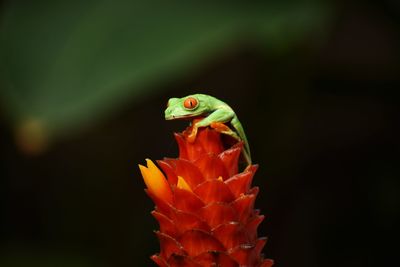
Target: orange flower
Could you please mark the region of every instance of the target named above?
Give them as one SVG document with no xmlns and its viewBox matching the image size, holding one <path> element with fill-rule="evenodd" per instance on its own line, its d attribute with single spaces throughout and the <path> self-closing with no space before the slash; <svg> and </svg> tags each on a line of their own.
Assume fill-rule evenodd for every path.
<svg viewBox="0 0 400 267">
<path fill-rule="evenodd" d="M 146 159 L 147 165 L 147 169 L 144 165 L 139 165 L 139 167 L 145 183 L 150 194 L 162 199 L 168 203 L 172 203 L 173 198 L 172 193 L 170 186 L 162 173 L 150 159 Z"/>
<path fill-rule="evenodd" d="M 167 178 L 163 174 L 152 161 L 147 160 L 148 168 L 139 165 L 143 177 L 147 188 L 146 192 L 155 203 L 156 207 L 152 214 L 159 223 L 160 229 L 156 234 L 160 242 L 160 253 L 152 256 L 153 261 L 162 267 L 189 266 L 212 266 L 231 267 L 235 266 L 266 267 L 272 266 L 273 261 L 269 259 L 264 259 L 261 252 L 266 242 L 266 238 L 257 238 L 257 228 L 264 218 L 254 207 L 255 199 L 259 191 L 258 187 L 251 187 L 252 179 L 257 169 L 257 165 L 248 166 L 243 172 L 238 173 L 238 162 L 244 143 L 238 143 L 226 149 L 222 140 L 224 136 L 210 128 L 203 128 L 199 130 L 196 140 L 192 143 L 187 141 L 190 126 L 185 132 L 175 135 L 179 148 L 179 158 L 165 158 L 157 162 Z"/>
</svg>

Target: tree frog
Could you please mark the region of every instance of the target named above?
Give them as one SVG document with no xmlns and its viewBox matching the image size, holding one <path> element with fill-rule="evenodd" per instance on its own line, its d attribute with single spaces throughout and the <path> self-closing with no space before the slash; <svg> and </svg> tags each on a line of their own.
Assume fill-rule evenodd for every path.
<svg viewBox="0 0 400 267">
<path fill-rule="evenodd" d="M 192 126 L 192 131 L 188 137 L 188 142 L 194 142 L 197 134 L 198 128 L 210 126 L 219 132 L 226 134 L 240 141 L 244 141 L 244 147 L 243 154 L 247 164 L 251 164 L 250 148 L 243 128 L 234 111 L 228 104 L 212 96 L 203 94 L 195 94 L 180 98 L 170 98 L 165 111 L 165 119 L 170 120 L 190 118 L 205 116 L 205 118 L 197 122 L 194 122 Z M 235 130 L 234 132 L 226 125 L 223 123 L 230 123 Z"/>
</svg>

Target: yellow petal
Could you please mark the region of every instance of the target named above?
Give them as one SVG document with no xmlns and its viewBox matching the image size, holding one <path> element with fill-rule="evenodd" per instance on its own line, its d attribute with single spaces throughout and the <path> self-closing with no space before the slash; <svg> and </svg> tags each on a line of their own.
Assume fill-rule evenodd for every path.
<svg viewBox="0 0 400 267">
<path fill-rule="evenodd" d="M 177 186 L 178 188 L 186 190 L 192 192 L 191 188 L 190 187 L 184 179 L 183 177 L 179 176 L 178 175 L 178 179 Z"/>
<path fill-rule="evenodd" d="M 168 182 L 163 174 L 157 167 L 150 159 L 146 159 L 147 167 L 139 164 L 139 168 L 143 177 L 145 184 L 149 191 L 157 197 L 167 202 L 168 203 L 172 203 L 172 192 Z"/>
</svg>

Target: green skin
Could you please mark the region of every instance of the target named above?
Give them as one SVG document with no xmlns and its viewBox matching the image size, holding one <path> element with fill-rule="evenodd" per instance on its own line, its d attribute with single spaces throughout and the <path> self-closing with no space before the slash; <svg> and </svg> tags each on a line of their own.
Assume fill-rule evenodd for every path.
<svg viewBox="0 0 400 267">
<path fill-rule="evenodd" d="M 170 98 L 168 102 L 168 106 L 165 112 L 165 120 L 171 120 L 193 118 L 208 115 L 203 119 L 192 126 L 195 136 L 198 128 L 210 126 L 213 122 L 222 123 L 230 122 L 236 132 L 229 129 L 221 131 L 221 133 L 229 135 L 238 140 L 244 142 L 244 147 L 243 154 L 247 164 L 251 164 L 250 148 L 242 126 L 235 113 L 231 107 L 222 101 L 214 97 L 203 94 L 195 94 L 180 98 Z M 198 105 L 190 109 L 184 107 L 184 103 L 187 98 L 196 98 Z"/>
</svg>

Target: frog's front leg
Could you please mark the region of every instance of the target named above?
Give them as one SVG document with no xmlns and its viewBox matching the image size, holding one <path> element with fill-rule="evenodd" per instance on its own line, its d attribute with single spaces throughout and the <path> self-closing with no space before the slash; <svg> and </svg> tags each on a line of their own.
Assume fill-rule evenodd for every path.
<svg viewBox="0 0 400 267">
<path fill-rule="evenodd" d="M 235 115 L 233 111 L 228 110 L 224 109 L 218 109 L 210 114 L 205 118 L 202 120 L 198 122 L 194 122 L 192 127 L 192 131 L 188 137 L 187 140 L 191 143 L 195 141 L 196 135 L 197 137 L 198 128 L 210 126 L 212 123 L 217 122 L 221 122 L 221 123 L 230 121 L 234 116 Z"/>
<path fill-rule="evenodd" d="M 193 143 L 195 140 L 197 135 L 198 129 L 194 123 L 192 126 L 192 128 L 191 132 L 187 137 L 187 139 L 189 143 Z"/>
</svg>

